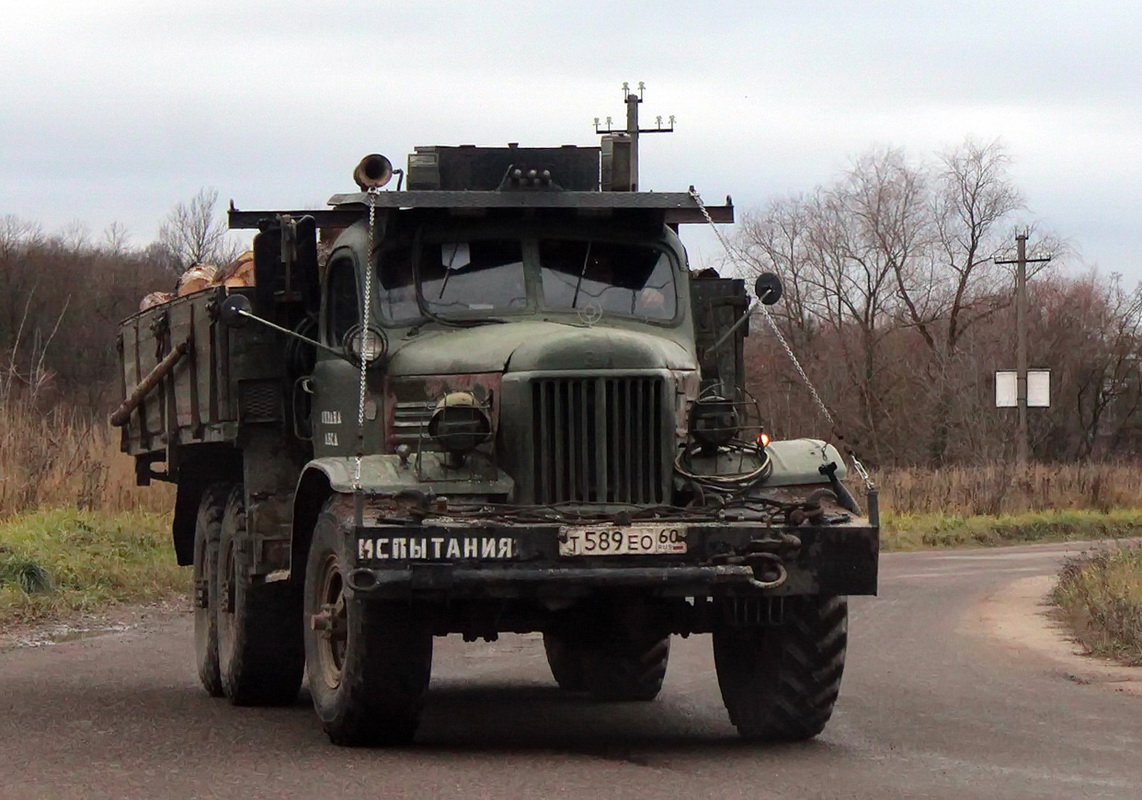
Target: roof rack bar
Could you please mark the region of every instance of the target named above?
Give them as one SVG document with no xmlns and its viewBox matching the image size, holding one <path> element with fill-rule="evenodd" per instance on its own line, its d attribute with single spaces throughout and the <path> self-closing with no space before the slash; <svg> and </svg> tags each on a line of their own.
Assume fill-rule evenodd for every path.
<svg viewBox="0 0 1142 800">
<path fill-rule="evenodd" d="M 313 217 L 318 228 L 344 228 L 363 218 L 367 214 L 365 210 L 352 208 L 288 210 L 262 210 L 244 211 L 231 207 L 228 212 L 229 229 L 261 229 L 266 223 L 270 223 L 278 216 L 289 216 L 296 219 L 305 216 Z"/>
</svg>

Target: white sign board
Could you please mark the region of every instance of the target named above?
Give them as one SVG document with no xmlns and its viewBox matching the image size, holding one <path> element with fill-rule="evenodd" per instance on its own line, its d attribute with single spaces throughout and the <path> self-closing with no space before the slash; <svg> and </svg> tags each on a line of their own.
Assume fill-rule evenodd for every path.
<svg viewBox="0 0 1142 800">
<path fill-rule="evenodd" d="M 1027 403 L 1029 407 L 1050 407 L 1050 370 L 1028 370 Z"/>
<path fill-rule="evenodd" d="M 1050 407 L 1050 370 L 1038 369 L 1028 370 L 1027 403 L 1028 407 Z M 996 374 L 996 407 L 1017 407 L 1018 403 L 1017 386 L 1017 372 L 1013 370 L 998 370 Z"/>
</svg>

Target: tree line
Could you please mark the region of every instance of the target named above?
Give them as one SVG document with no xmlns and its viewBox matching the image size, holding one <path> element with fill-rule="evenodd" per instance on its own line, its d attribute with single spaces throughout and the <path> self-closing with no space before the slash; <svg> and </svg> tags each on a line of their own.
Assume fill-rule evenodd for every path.
<svg viewBox="0 0 1142 800">
<path fill-rule="evenodd" d="M 1119 275 L 1068 271 L 1066 242 L 1026 224 L 1024 200 L 1009 175 L 1010 159 L 1001 146 L 968 140 L 928 161 L 913 161 L 899 148 L 875 148 L 854 159 L 834 181 L 803 194 L 773 200 L 764 208 L 747 214 L 732 240 L 730 263 L 745 276 L 773 270 L 784 279 L 785 298 L 770 310 L 848 440 L 868 462 L 880 466 L 967 464 L 1010 458 L 1014 452 L 1015 410 L 995 408 L 995 370 L 1015 368 L 1014 278 L 1011 266 L 995 263 L 1013 249 L 1016 231 L 1031 229 L 1031 243 L 1054 254 L 1050 265 L 1031 265 L 1029 287 L 1029 365 L 1051 370 L 1051 407 L 1029 410 L 1032 452 L 1040 461 L 1136 457 L 1141 443 L 1139 357 L 1142 346 L 1142 295 L 1126 288 Z M 782 436 L 831 434 L 810 395 L 775 337 L 756 322 L 747 353 L 751 391 L 759 401 L 767 428 Z"/>
<path fill-rule="evenodd" d="M 227 238 L 225 222 L 216 211 L 217 192 L 205 188 L 189 201 L 176 204 L 165 219 L 155 241 L 143 247 L 131 245 L 126 229 L 116 223 L 96 238 L 80 225 L 71 225 L 61 233 L 46 234 L 38 224 L 13 215 L 0 216 L 0 399 L 34 404 L 43 407 L 64 403 L 79 411 L 102 416 L 108 405 L 119 400 L 118 357 L 115 348 L 119 321 L 136 312 L 141 298 L 152 290 L 172 290 L 181 272 L 193 263 L 228 263 L 243 248 Z"/>
<path fill-rule="evenodd" d="M 967 141 L 934 158 L 913 161 L 899 148 L 875 148 L 855 158 L 832 182 L 745 214 L 731 240 L 732 268 L 745 276 L 774 271 L 784 280 L 785 298 L 770 310 L 847 439 L 870 464 L 881 466 L 968 464 L 1008 458 L 1014 453 L 1015 409 L 995 409 L 994 370 L 1015 368 L 1012 267 L 994 263 L 997 256 L 1009 256 L 1016 231 L 1027 227 L 1025 202 L 1010 176 L 1010 158 L 1001 146 Z M 55 235 L 13 215 L 0 217 L 0 398 L 22 397 L 43 405 L 63 401 L 96 417 L 119 399 L 115 345 L 118 322 L 133 313 L 146 292 L 172 289 L 179 273 L 193 263 L 228 264 L 244 246 L 227 239 L 215 192 L 208 189 L 171 209 L 154 243 L 132 247 L 122 226 L 113 226 L 96 239 L 77 225 Z M 1030 411 L 1033 456 L 1048 461 L 1137 457 L 1142 446 L 1142 296 L 1114 274 L 1068 269 L 1065 241 L 1032 228 L 1032 247 L 1053 252 L 1053 262 L 1030 272 L 1029 364 L 1051 370 L 1052 407 Z M 757 319 L 747 343 L 748 380 L 768 430 L 776 436 L 833 436 L 776 338 Z"/>
</svg>

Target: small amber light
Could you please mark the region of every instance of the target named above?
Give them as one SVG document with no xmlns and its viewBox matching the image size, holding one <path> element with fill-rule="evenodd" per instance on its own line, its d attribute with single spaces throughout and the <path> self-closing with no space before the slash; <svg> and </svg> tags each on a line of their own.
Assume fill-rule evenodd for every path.
<svg viewBox="0 0 1142 800">
<path fill-rule="evenodd" d="M 763 448 L 768 446 L 772 438 L 765 432 L 759 432 L 757 439 L 757 443 Z"/>
</svg>

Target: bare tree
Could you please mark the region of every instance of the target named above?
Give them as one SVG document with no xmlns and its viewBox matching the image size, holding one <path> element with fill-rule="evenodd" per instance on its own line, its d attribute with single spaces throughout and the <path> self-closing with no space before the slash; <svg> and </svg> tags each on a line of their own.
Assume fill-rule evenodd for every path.
<svg viewBox="0 0 1142 800">
<path fill-rule="evenodd" d="M 10 214 L 0 217 L 0 258 L 7 257 L 15 252 L 41 243 L 44 238 L 41 227 L 36 223 L 25 220 L 15 215 Z"/>
<path fill-rule="evenodd" d="M 785 321 L 786 334 L 796 343 L 808 343 L 819 326 L 816 312 L 811 308 L 820 301 L 813 291 L 811 274 L 813 267 L 809 253 L 810 209 L 805 197 L 791 197 L 772 201 L 762 213 L 748 212 L 744 215 L 732 255 L 750 277 L 766 272 L 774 272 L 781 276 L 783 287 L 782 303 L 770 311 Z"/>
<path fill-rule="evenodd" d="M 92 234 L 89 226 L 81 220 L 72 220 L 61 229 L 58 235 L 54 237 L 58 244 L 68 251 L 82 251 L 89 250 L 92 246 Z"/>
<path fill-rule="evenodd" d="M 1035 438 L 1040 450 L 1055 458 L 1088 458 L 1097 454 L 1107 455 L 1138 434 L 1139 422 L 1137 415 L 1142 398 L 1139 370 L 1142 341 L 1142 290 L 1126 291 L 1118 274 L 1103 278 L 1094 272 L 1067 280 L 1054 276 L 1034 287 L 1032 321 L 1036 334 L 1032 356 L 1052 366 L 1054 395 L 1051 410 L 1041 415 Z"/>
<path fill-rule="evenodd" d="M 214 188 L 203 188 L 189 201 L 176 204 L 160 227 L 158 243 L 167 253 L 173 271 L 180 272 L 195 264 L 227 264 L 241 252 L 242 247 L 227 240 L 228 229 L 223 218 L 215 213 L 219 193 Z"/>
<path fill-rule="evenodd" d="M 989 441 L 979 422 L 996 353 L 992 345 L 973 338 L 967 351 L 963 348 L 970 331 L 1010 304 L 1008 273 L 993 263 L 993 256 L 1006 245 L 1013 214 L 1022 207 L 1022 198 L 1008 177 L 1009 159 L 999 143 L 983 144 L 968 140 L 931 161 L 916 165 L 898 148 L 874 148 L 856 158 L 838 179 L 806 196 L 774 201 L 759 215 L 748 215 L 735 242 L 738 259 L 748 272 L 777 271 L 786 283 L 789 297 L 779 317 L 797 345 L 807 350 L 834 409 L 857 405 L 859 413 L 850 419 L 850 439 L 862 439 L 874 460 L 944 462 L 951 446 L 968 447 L 952 433 L 968 427 L 976 443 Z"/>
<path fill-rule="evenodd" d="M 126 255 L 131 249 L 129 228 L 118 222 L 113 222 L 105 228 L 101 238 L 100 248 L 109 254 Z"/>
<path fill-rule="evenodd" d="M 811 351 L 823 346 L 830 357 L 822 357 L 813 373 L 831 386 L 831 397 L 855 398 L 859 408 L 852 440 L 865 440 L 873 451 L 881 449 L 880 429 L 887 423 L 893 371 L 882 363 L 881 350 L 885 337 L 893 332 L 891 322 L 895 300 L 892 280 L 895 261 L 909 255 L 897 252 L 896 241 L 901 237 L 886 231 L 889 213 L 905 214 L 914 205 L 897 190 L 915 192 L 914 183 L 893 184 L 895 173 L 903 169 L 902 157 L 895 151 L 880 151 L 858 161 L 840 182 L 804 198 L 792 198 L 772 203 L 761 216 L 749 216 L 737 241 L 737 249 L 747 269 L 756 272 L 772 270 L 781 274 L 788 294 L 779 315 L 792 343 Z M 907 228 L 902 236 L 906 243 L 912 233 Z"/>
</svg>

